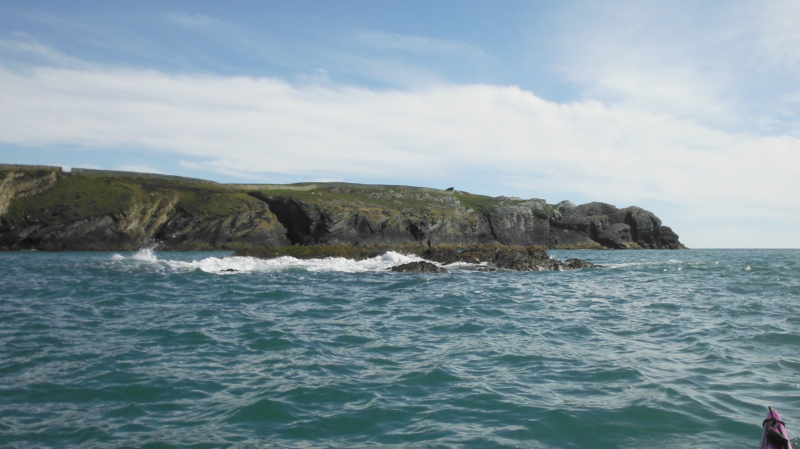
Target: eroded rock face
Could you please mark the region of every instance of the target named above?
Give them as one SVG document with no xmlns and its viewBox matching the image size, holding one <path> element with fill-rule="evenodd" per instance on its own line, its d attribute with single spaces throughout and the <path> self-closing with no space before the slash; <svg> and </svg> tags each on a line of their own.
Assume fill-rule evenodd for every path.
<svg viewBox="0 0 800 449">
<path fill-rule="evenodd" d="M 618 209 L 612 205 L 596 202 L 577 206 L 564 200 L 556 206 L 548 206 L 544 200 L 531 200 L 505 199 L 488 209 L 476 210 L 462 205 L 456 197 L 446 196 L 451 199 L 438 207 L 404 207 L 400 200 L 396 206 L 375 204 L 369 201 L 376 194 L 364 195 L 363 201 L 355 194 L 350 198 L 331 201 L 303 200 L 287 196 L 249 192 L 253 196 L 266 202 L 287 230 L 287 236 L 293 244 L 353 244 L 357 245 L 390 244 L 413 241 L 425 244 L 478 244 L 499 243 L 507 245 L 540 246 L 549 248 L 676 249 L 681 247 L 678 237 L 653 214 L 637 207 Z M 394 197 L 406 200 L 400 192 Z"/>
<path fill-rule="evenodd" d="M 473 243 L 494 241 L 489 224 L 485 217 L 460 205 L 457 199 L 443 208 L 409 208 L 378 205 L 359 199 L 324 202 L 302 201 L 291 197 L 263 195 L 258 192 L 250 192 L 254 197 L 266 202 L 287 230 L 287 236 L 293 244 L 307 245 L 312 244 L 353 244 L 357 245 L 392 244 L 415 241 L 434 244 L 469 242 Z"/>
<path fill-rule="evenodd" d="M 164 222 L 177 201 L 177 194 L 168 195 L 153 196 L 149 201 L 133 201 L 124 209 L 117 213 L 92 217 L 81 220 L 66 222 L 55 220 L 49 222 L 37 219 L 18 227 L 12 232 L 3 234 L 2 245 L 12 249 L 22 249 L 31 248 L 54 251 L 65 250 L 81 251 L 86 250 L 94 251 L 113 250 L 134 250 L 154 243 L 153 236 L 156 231 Z"/>
<path fill-rule="evenodd" d="M 550 217 L 545 211 L 546 203 L 542 200 L 532 200 L 518 204 L 495 206 L 487 218 L 490 224 L 494 240 L 500 243 L 510 245 L 541 246 L 548 246 L 550 237 Z"/>
<path fill-rule="evenodd" d="M 60 168 L 56 169 L 48 170 L 8 171 L 4 172 L 0 172 L 0 216 L 6 213 L 10 204 L 15 200 L 35 195 L 51 188 L 62 173 Z"/>
<path fill-rule="evenodd" d="M 240 211 L 218 216 L 207 216 L 200 214 L 192 214 L 178 210 L 169 217 L 153 236 L 154 240 L 158 241 L 161 248 L 184 250 L 203 249 L 232 249 L 243 246 L 269 247 L 290 245 L 290 241 L 286 236 L 286 230 L 263 202 L 252 200 Z"/>
<path fill-rule="evenodd" d="M 650 212 L 634 206 L 622 209 L 604 203 L 594 202 L 563 210 L 560 217 L 551 218 L 551 237 L 549 247 L 553 248 L 566 247 L 590 247 L 621 249 L 678 249 L 682 247 L 677 236 L 670 228 L 662 226 L 660 219 Z"/>
<path fill-rule="evenodd" d="M 8 180 L 28 180 L 28 186 L 41 185 L 39 191 L 24 190 L 13 201 L 23 201 L 0 217 L 0 249 L 13 250 L 31 249 L 59 251 L 64 250 L 134 250 L 154 245 L 162 249 L 194 250 L 201 249 L 231 249 L 243 246 L 282 246 L 290 244 L 285 230 L 265 203 L 241 193 L 228 194 L 214 190 L 209 193 L 200 188 L 189 190 L 150 185 L 141 187 L 150 180 L 123 183 L 115 186 L 113 177 L 78 179 L 57 177 L 68 184 L 49 183 L 51 176 L 42 176 L 29 180 L 30 176 L 0 173 L 8 186 Z M 202 199 L 193 201 L 194 209 L 188 211 L 181 202 L 202 191 Z M 203 197 L 218 201 L 211 207 L 204 207 Z"/>
<path fill-rule="evenodd" d="M 432 263 L 423 261 L 419 261 L 417 262 L 412 262 L 396 266 L 390 268 L 391 271 L 397 272 L 420 273 L 446 273 L 447 270 Z"/>
</svg>

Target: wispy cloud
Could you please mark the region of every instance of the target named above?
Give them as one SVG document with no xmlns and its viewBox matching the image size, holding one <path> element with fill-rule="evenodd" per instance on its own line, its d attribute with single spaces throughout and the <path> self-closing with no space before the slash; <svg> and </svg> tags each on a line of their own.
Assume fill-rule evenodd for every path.
<svg viewBox="0 0 800 449">
<path fill-rule="evenodd" d="M 213 25 L 224 26 L 225 23 L 217 19 L 201 14 L 185 14 L 169 13 L 164 15 L 165 19 L 183 27 L 190 28 L 198 28 L 203 29 L 208 28 Z"/>
<path fill-rule="evenodd" d="M 478 47 L 462 42 L 457 42 L 412 35 L 405 35 L 394 33 L 390 33 L 374 30 L 365 30 L 361 29 L 354 33 L 354 37 L 359 41 L 361 45 L 368 46 L 381 50 L 434 54 L 466 54 L 474 56 L 485 56 L 485 52 Z"/>
<path fill-rule="evenodd" d="M 45 45 L 29 37 L 23 36 L 13 40 L 0 38 L 0 56 L 6 61 L 15 61 L 16 65 L 21 66 L 40 65 L 44 64 L 55 65 L 62 67 L 88 67 L 88 64 L 81 60 L 67 55 L 51 47 Z"/>
</svg>

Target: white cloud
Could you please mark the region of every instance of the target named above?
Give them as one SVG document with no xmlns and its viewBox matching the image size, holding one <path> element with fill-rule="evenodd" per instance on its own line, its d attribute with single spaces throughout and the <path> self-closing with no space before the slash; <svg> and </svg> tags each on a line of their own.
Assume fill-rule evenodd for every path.
<svg viewBox="0 0 800 449">
<path fill-rule="evenodd" d="M 467 189 L 479 179 L 496 184 L 497 192 L 536 196 L 549 192 L 578 192 L 587 197 L 623 205 L 652 200 L 682 204 L 681 219 L 753 218 L 796 219 L 800 204 L 800 140 L 787 136 L 759 138 L 724 133 L 692 123 L 627 107 L 610 107 L 595 101 L 560 104 L 546 101 L 520 88 L 482 85 L 441 85 L 413 91 L 377 90 L 349 87 L 293 86 L 278 79 L 165 74 L 146 70 L 84 70 L 41 68 L 21 72 L 6 68 L 0 69 L 0 141 L 27 146 L 73 145 L 122 150 L 137 146 L 201 158 L 223 173 L 253 176 L 260 172 L 285 173 L 312 178 L 356 179 L 386 177 L 424 184 L 430 179 L 459 180 L 459 188 Z"/>
<path fill-rule="evenodd" d="M 784 65 L 795 68 L 800 61 L 800 28 L 798 24 L 800 20 L 800 3 L 793 0 L 775 0 L 760 4 L 757 13 L 758 36 L 763 48 L 768 52 L 768 56 L 775 65 Z"/>
<path fill-rule="evenodd" d="M 68 56 L 65 54 L 32 39 L 18 40 L 10 40 L 0 38 L 0 54 L 7 60 L 21 59 L 26 64 L 33 62 L 37 64 L 51 64 L 63 67 L 84 68 L 88 65 L 79 59 Z"/>
<path fill-rule="evenodd" d="M 667 6 L 661 2 L 623 0 L 612 5 L 605 3 L 581 4 L 580 8 L 565 9 L 561 31 L 557 40 L 561 52 L 556 64 L 561 74 L 579 85 L 583 90 L 584 97 L 694 121 L 725 130 L 745 130 L 758 133 L 789 133 L 799 137 L 797 123 L 799 116 L 790 104 L 800 85 L 800 33 L 796 24 L 800 22 L 800 7 L 796 1 L 772 0 L 734 2 L 675 2 Z"/>
</svg>

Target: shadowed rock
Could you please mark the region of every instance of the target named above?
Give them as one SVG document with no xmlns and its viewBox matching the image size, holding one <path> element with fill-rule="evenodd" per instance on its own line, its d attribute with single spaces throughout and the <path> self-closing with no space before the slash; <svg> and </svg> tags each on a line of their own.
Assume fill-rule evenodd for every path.
<svg viewBox="0 0 800 449">
<path fill-rule="evenodd" d="M 417 262 L 412 262 L 396 266 L 390 268 L 391 271 L 396 272 L 419 273 L 446 273 L 447 270 L 432 263 L 423 261 L 419 261 Z"/>
</svg>

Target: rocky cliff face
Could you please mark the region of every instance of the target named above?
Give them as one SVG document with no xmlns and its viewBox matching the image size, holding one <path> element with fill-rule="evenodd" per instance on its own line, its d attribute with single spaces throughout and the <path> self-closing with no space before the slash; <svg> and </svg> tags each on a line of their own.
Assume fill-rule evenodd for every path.
<svg viewBox="0 0 800 449">
<path fill-rule="evenodd" d="M 220 214 L 209 214 L 195 213 L 179 207 L 171 214 L 153 235 L 153 240 L 157 241 L 164 248 L 183 250 L 210 249 L 232 249 L 244 246 L 266 247 L 283 246 L 290 244 L 286 234 L 286 230 L 271 212 L 266 204 L 252 198 L 246 198 L 237 209 Z"/>
<path fill-rule="evenodd" d="M 660 219 L 650 212 L 634 206 L 620 209 L 608 204 L 595 202 L 582 205 L 560 207 L 559 212 L 551 221 L 552 229 L 550 247 L 567 246 L 585 246 L 598 245 L 605 248 L 624 249 L 678 249 L 682 247 L 677 236 L 669 227 L 663 226 Z"/>
<path fill-rule="evenodd" d="M 50 169 L 37 169 L 20 171 L 16 170 L 0 171 L 0 218 L 7 212 L 10 205 L 14 200 L 31 196 L 41 193 L 51 188 L 56 181 L 62 174 L 60 167 Z"/>
<path fill-rule="evenodd" d="M 16 195 L 9 195 L 10 201 L 4 214 L 0 215 L 0 248 L 10 250 L 30 249 L 47 250 L 130 250 L 157 245 L 162 249 L 194 250 L 199 249 L 233 249 L 245 246 L 279 246 L 289 244 L 285 230 L 265 204 L 243 193 L 148 179 L 129 179 L 105 176 L 64 176 L 49 183 L 34 180 L 51 180 L 50 176 L 31 176 L 0 172 L 5 178 L 26 180 L 41 187 L 37 191 L 18 189 Z"/>
<path fill-rule="evenodd" d="M 354 189 L 333 187 L 308 193 L 265 191 L 251 191 L 251 195 L 266 202 L 287 230 L 287 236 L 294 244 L 353 244 L 358 245 L 387 244 L 414 241 L 424 244 L 461 243 L 492 243 L 553 248 L 675 249 L 682 247 L 676 234 L 652 213 L 637 207 L 618 209 L 612 205 L 596 202 L 578 206 L 566 201 L 553 206 L 540 199 L 526 200 L 507 198 L 482 198 L 459 192 L 438 194 L 389 190 L 381 194 L 368 188 Z"/>
<path fill-rule="evenodd" d="M 46 213 L 31 215 L 26 215 L 25 219 L 10 226 L 4 223 L 3 228 L 11 228 L 0 237 L 0 246 L 10 249 L 69 250 L 96 250 L 135 249 L 140 248 L 152 242 L 154 231 L 165 221 L 170 210 L 177 201 L 176 194 L 158 194 L 148 201 L 134 200 L 117 212 L 89 217 L 73 221 L 69 220 L 59 220 L 59 211 L 52 212 L 48 218 Z"/>
<path fill-rule="evenodd" d="M 551 205 L 540 199 L 494 198 L 459 192 L 407 187 L 324 184 L 303 187 L 260 189 L 243 190 L 212 183 L 187 183 L 171 178 L 92 174 L 64 174 L 57 170 L 4 170 L 0 165 L 0 249 L 83 250 L 107 250 L 134 249 L 157 244 L 163 249 L 234 249 L 246 247 L 273 247 L 291 245 L 388 245 L 410 242 L 421 245 L 494 243 L 551 248 L 631 248 L 676 249 L 682 247 L 677 236 L 652 213 L 636 207 L 620 209 L 604 203 L 591 203 L 578 206 L 568 202 Z"/>
</svg>

